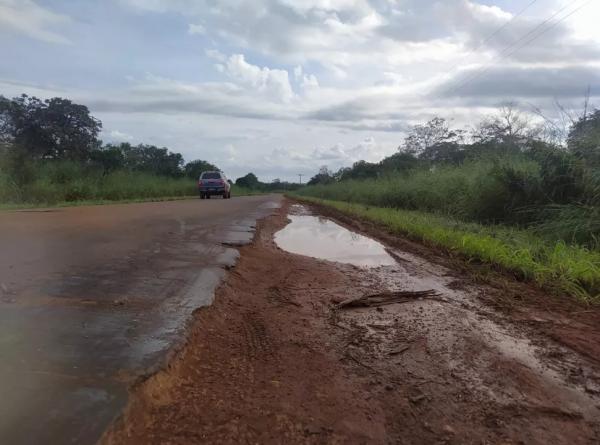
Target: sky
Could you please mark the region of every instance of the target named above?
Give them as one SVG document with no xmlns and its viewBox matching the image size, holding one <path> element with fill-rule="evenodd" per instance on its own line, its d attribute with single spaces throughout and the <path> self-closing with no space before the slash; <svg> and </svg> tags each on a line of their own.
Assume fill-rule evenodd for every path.
<svg viewBox="0 0 600 445">
<path fill-rule="evenodd" d="M 298 173 L 310 177 L 324 164 L 334 170 L 362 159 L 374 162 L 396 152 L 410 126 L 440 116 L 450 120 L 454 126 L 469 126 L 504 103 L 514 102 L 524 109 L 538 106 L 551 116 L 555 100 L 568 107 L 579 107 L 589 86 L 593 104 L 600 95 L 600 0 L 300 0 L 0 0 L 0 95 L 11 97 L 24 93 L 43 98 L 64 97 L 83 104 L 103 123 L 102 139 L 106 142 L 149 143 L 182 153 L 186 160 L 203 159 L 216 164 L 232 179 L 251 171 L 264 181 L 276 179 L 298 181 Z"/>
</svg>

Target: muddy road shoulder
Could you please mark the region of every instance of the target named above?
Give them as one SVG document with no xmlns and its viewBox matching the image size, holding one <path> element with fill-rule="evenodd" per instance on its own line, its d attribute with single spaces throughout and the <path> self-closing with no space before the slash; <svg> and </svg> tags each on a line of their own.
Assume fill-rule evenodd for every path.
<svg viewBox="0 0 600 445">
<path fill-rule="evenodd" d="M 460 273 L 434 263 L 424 256 L 389 245 L 402 260 L 393 265 L 366 268 L 289 253 L 277 248 L 273 235 L 288 224 L 289 202 L 277 215 L 261 220 L 253 244 L 240 248 L 240 260 L 217 291 L 213 306 L 197 311 L 185 346 L 166 368 L 135 387 L 126 413 L 103 438 L 103 444 L 166 443 L 281 443 L 282 439 L 290 443 L 597 443 L 599 438 L 600 400 L 596 392 L 597 364 L 538 329 L 535 333 L 482 303 L 478 295 L 482 287 L 462 278 Z M 374 306 L 338 308 L 341 301 L 375 294 L 384 295 L 432 289 L 437 298 L 417 298 Z M 584 325 L 578 334 L 595 333 L 597 329 Z"/>
</svg>

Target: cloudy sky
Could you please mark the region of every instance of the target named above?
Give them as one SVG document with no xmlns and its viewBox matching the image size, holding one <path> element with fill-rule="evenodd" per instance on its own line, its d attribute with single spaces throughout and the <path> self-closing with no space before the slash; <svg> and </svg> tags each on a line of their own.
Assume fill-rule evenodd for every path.
<svg viewBox="0 0 600 445">
<path fill-rule="evenodd" d="M 0 95 L 12 96 L 24 93 L 45 97 L 62 96 L 84 104 L 104 123 L 103 140 L 153 143 L 182 153 L 187 160 L 206 159 L 219 165 L 232 178 L 253 170 L 261 179 L 297 179 L 297 173 L 313 174 L 322 164 L 334 169 L 361 159 L 376 161 L 396 151 L 407 127 L 437 115 L 452 119 L 458 125 L 468 124 L 507 100 L 547 108 L 555 98 L 570 107 L 580 102 L 589 85 L 593 96 L 600 95 L 600 0 L 251 0 L 0 0 Z"/>
</svg>

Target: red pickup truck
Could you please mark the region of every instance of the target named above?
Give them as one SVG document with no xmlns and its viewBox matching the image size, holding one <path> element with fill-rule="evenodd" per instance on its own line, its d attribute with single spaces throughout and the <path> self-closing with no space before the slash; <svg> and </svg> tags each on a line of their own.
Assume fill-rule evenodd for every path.
<svg viewBox="0 0 600 445">
<path fill-rule="evenodd" d="M 213 195 L 220 195 L 225 199 L 231 198 L 231 185 L 223 173 L 218 171 L 208 171 L 201 174 L 198 181 L 198 186 L 199 194 L 201 199 L 209 199 Z"/>
</svg>

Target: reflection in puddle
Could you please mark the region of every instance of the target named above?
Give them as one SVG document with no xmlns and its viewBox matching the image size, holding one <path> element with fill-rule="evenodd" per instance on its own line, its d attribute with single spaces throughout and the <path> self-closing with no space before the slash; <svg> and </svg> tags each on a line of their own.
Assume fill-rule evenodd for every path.
<svg viewBox="0 0 600 445">
<path fill-rule="evenodd" d="M 275 241 L 280 248 L 289 252 L 322 259 L 366 267 L 390 266 L 397 264 L 394 260 L 385 250 L 384 246 L 376 241 L 351 231 L 327 219 L 304 215 L 290 215 L 291 223 L 275 235 Z"/>
</svg>

